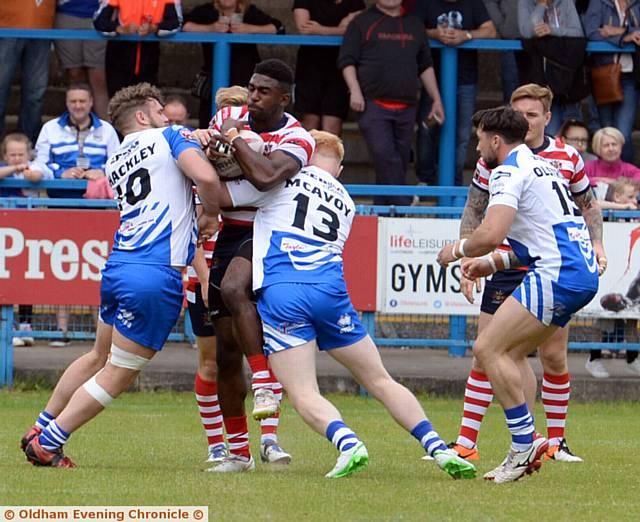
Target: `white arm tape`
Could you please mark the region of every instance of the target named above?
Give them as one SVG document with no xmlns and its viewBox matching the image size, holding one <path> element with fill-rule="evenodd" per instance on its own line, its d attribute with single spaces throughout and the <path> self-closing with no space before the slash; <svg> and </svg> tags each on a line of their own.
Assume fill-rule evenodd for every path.
<svg viewBox="0 0 640 522">
<path fill-rule="evenodd" d="M 83 387 L 87 393 L 91 396 L 104 407 L 106 408 L 114 399 L 103 387 L 98 384 L 96 380 L 96 376 L 94 376 L 83 384 Z"/>
<path fill-rule="evenodd" d="M 461 239 L 458 244 L 458 248 L 459 258 L 467 257 L 464 251 L 464 244 L 466 243 L 467 239 L 468 238 L 463 238 L 465 239 Z"/>
<path fill-rule="evenodd" d="M 111 349 L 110 361 L 112 365 L 131 370 L 139 371 L 150 361 L 148 359 L 126 351 L 119 348 L 114 344 L 112 344 Z"/>
<path fill-rule="evenodd" d="M 490 265 L 492 269 L 493 273 L 496 273 L 498 270 L 495 262 L 492 256 L 492 254 L 490 254 L 487 258 L 487 260 Z"/>
<path fill-rule="evenodd" d="M 511 268 L 511 264 L 509 254 L 508 252 L 500 251 L 496 252 L 500 255 L 504 266 L 504 270 L 510 269 Z"/>
</svg>

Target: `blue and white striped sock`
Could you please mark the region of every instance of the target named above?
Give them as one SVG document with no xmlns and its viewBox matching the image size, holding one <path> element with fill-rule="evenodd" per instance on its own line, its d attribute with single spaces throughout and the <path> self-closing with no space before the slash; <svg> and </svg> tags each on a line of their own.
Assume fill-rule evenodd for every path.
<svg viewBox="0 0 640 522">
<path fill-rule="evenodd" d="M 36 421 L 35 422 L 35 426 L 39 427 L 39 428 L 44 430 L 54 418 L 54 417 L 44 410 L 39 414 L 39 415 Z"/>
<path fill-rule="evenodd" d="M 336 420 L 329 424 L 326 430 L 326 438 L 333 443 L 340 452 L 343 452 L 348 450 L 355 446 L 360 441 L 354 432 L 349 428 L 348 428 L 344 422 L 340 420 Z"/>
<path fill-rule="evenodd" d="M 49 451 L 54 451 L 62 447 L 67 441 L 70 436 L 70 434 L 60 428 L 55 420 L 52 420 L 39 436 L 39 444 L 45 449 Z"/>
<path fill-rule="evenodd" d="M 432 424 L 426 419 L 419 423 L 411 430 L 411 434 L 418 440 L 428 454 L 432 456 L 435 451 L 448 449 L 443 440 L 439 437 L 438 433 L 434 430 Z"/>
<path fill-rule="evenodd" d="M 518 406 L 504 410 L 506 417 L 508 428 L 512 436 L 512 450 L 520 452 L 527 450 L 533 442 L 534 432 L 534 425 L 533 418 L 529 412 L 526 402 Z"/>
</svg>

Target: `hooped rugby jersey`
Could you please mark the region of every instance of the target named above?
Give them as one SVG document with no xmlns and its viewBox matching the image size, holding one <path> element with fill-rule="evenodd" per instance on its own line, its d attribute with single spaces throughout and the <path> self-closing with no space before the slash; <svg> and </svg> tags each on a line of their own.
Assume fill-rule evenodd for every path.
<svg viewBox="0 0 640 522">
<path fill-rule="evenodd" d="M 264 142 L 264 149 L 263 154 L 267 157 L 275 151 L 281 151 L 291 156 L 303 167 L 307 165 L 315 148 L 315 141 L 296 118 L 285 112 L 283 117 L 275 129 L 265 132 L 258 133 Z M 238 107 L 225 107 L 216 113 L 210 123 L 210 128 L 219 133 L 224 121 L 229 118 L 246 122 L 244 129 L 253 131 L 251 124 L 251 116 L 246 105 Z M 233 208 L 221 208 L 221 215 L 225 223 L 240 225 L 251 226 L 255 217 L 256 208 L 248 206 Z"/>
<path fill-rule="evenodd" d="M 252 205 L 258 207 L 254 228 L 253 253 L 253 289 L 257 290 L 278 283 L 288 282 L 307 283 L 318 283 L 339 280 L 344 277 L 342 253 L 351 228 L 355 212 L 355 204 L 341 183 L 324 170 L 314 166 L 307 166 L 289 180 L 269 191 L 260 192 L 246 180 L 239 180 L 226 183 L 235 206 Z"/>
<path fill-rule="evenodd" d="M 573 199 L 569 180 L 555 167 L 533 153 L 526 145 L 522 144 L 513 149 L 503 164 L 492 170 L 489 182 L 490 198 L 488 206 L 505 205 L 515 208 L 517 212 L 507 237 L 508 241 L 517 257 L 546 282 L 553 281 L 566 288 L 578 290 L 597 290 L 598 284 L 597 264 L 586 225 Z"/>
<path fill-rule="evenodd" d="M 185 294 L 188 302 L 195 303 L 196 299 L 195 295 L 197 284 L 200 283 L 197 273 L 192 264 L 187 267 L 186 273 L 187 277 L 187 284 L 185 288 Z M 213 251 L 214 251 L 217 238 L 221 227 L 212 237 L 202 242 L 202 247 L 207 266 L 210 270 L 212 263 Z M 197 194 L 197 189 L 193 188 L 196 206 L 201 203 Z"/>
<path fill-rule="evenodd" d="M 182 152 L 191 148 L 200 150 L 199 144 L 190 137 L 190 131 L 181 126 L 174 125 L 166 128 L 151 129 L 129 134 L 124 139 L 119 149 L 107 162 L 105 170 L 120 209 L 120 227 L 116 233 L 110 260 L 120 262 L 167 265 L 183 267 L 190 263 L 194 255 L 197 233 L 192 183 L 178 168 L 177 160 Z"/>
</svg>

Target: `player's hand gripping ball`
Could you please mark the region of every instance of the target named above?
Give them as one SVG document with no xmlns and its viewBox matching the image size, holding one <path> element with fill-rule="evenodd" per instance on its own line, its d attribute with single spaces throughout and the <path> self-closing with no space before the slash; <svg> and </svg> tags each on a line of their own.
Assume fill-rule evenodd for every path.
<svg viewBox="0 0 640 522">
<path fill-rule="evenodd" d="M 211 161 L 221 180 L 232 180 L 243 176 L 244 174 L 238 162 L 233 155 L 233 148 L 230 144 L 217 140 L 212 146 L 214 151 L 219 155 Z M 239 133 L 239 138 L 241 138 L 248 144 L 251 149 L 261 155 L 264 150 L 264 142 L 258 134 L 252 131 L 243 129 Z"/>
</svg>

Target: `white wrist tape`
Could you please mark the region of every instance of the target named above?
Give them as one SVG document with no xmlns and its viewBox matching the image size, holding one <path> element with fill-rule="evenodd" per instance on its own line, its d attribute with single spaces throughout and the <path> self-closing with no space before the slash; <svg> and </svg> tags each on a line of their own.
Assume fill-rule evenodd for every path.
<svg viewBox="0 0 640 522">
<path fill-rule="evenodd" d="M 468 238 L 463 238 L 465 239 L 461 239 L 458 244 L 458 258 L 462 258 L 467 256 L 466 255 L 464 251 L 464 244 L 466 243 L 467 239 Z"/>
<path fill-rule="evenodd" d="M 510 269 L 511 267 L 511 263 L 510 259 L 509 254 L 508 252 L 500 251 L 496 252 L 500 255 L 504 266 L 504 270 Z"/>
<path fill-rule="evenodd" d="M 492 269 L 492 272 L 495 273 L 498 271 L 496 264 L 491 254 L 487 257 L 487 260 L 490 265 Z"/>
<path fill-rule="evenodd" d="M 119 348 L 114 344 L 112 344 L 111 349 L 110 361 L 112 365 L 131 370 L 139 371 L 150 361 L 148 359 L 126 351 Z"/>
<path fill-rule="evenodd" d="M 95 374 L 94 376 L 82 385 L 85 391 L 104 407 L 106 408 L 114 399 L 103 387 L 98 384 L 96 380 Z"/>
</svg>

